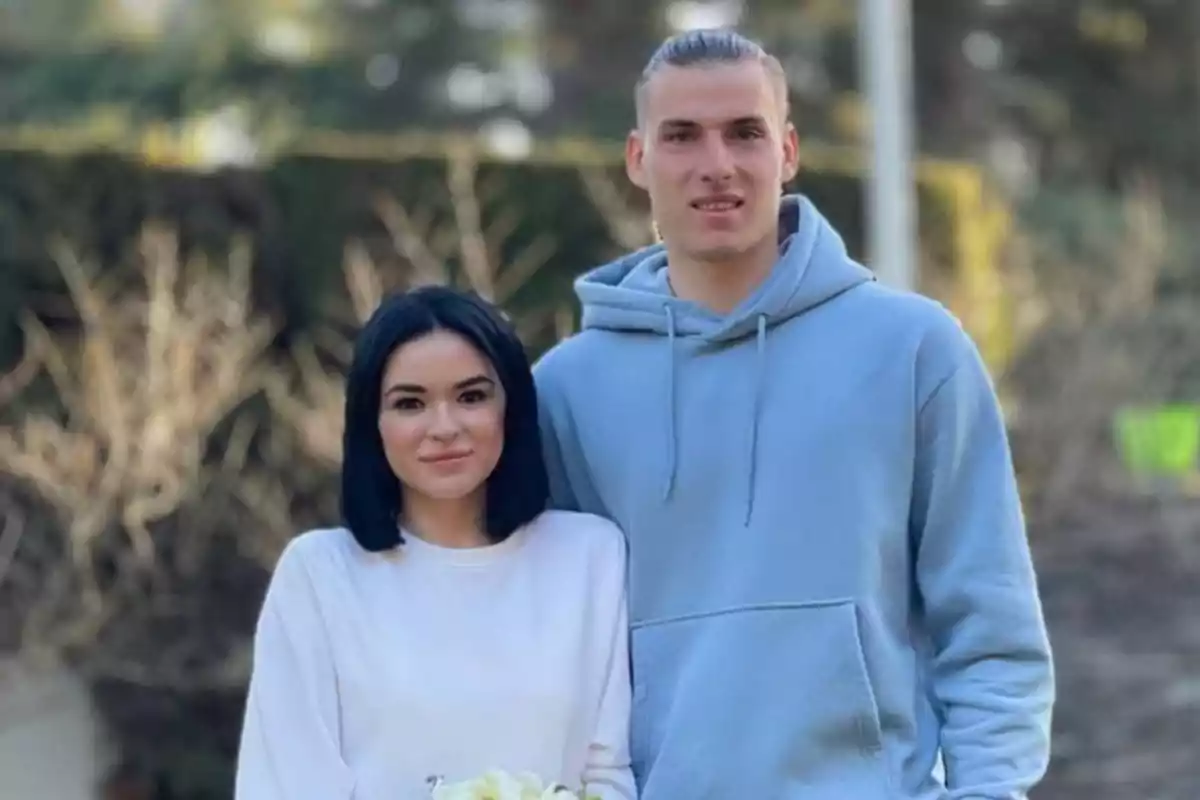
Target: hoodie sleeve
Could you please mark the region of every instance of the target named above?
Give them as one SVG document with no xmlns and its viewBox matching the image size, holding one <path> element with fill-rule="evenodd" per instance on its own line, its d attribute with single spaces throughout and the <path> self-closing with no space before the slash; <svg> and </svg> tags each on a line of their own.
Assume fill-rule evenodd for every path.
<svg viewBox="0 0 1200 800">
<path fill-rule="evenodd" d="M 352 800 L 354 784 L 352 774 L 342 758 L 339 737 L 339 706 L 334 669 L 324 626 L 305 564 L 295 540 L 285 550 L 274 573 L 260 615 L 254 642 L 253 662 L 236 770 L 234 800 L 293 800 L 304 796 L 326 800 Z"/>
<path fill-rule="evenodd" d="M 565 366 L 561 353 L 553 349 L 534 366 L 534 374 L 538 403 L 540 432 L 550 489 L 550 507 L 556 510 L 588 512 L 606 516 L 594 489 L 578 442 L 573 419 L 565 392 L 559 385 L 561 378 L 559 374 Z"/>
<path fill-rule="evenodd" d="M 950 799 L 958 800 L 1022 800 L 1041 779 L 1048 765 L 1051 716 L 1055 693 L 1052 661 L 1004 421 L 992 384 L 975 346 L 956 328 L 948 372 L 930 391 L 919 409 L 911 525 L 915 552 L 915 577 L 933 649 L 932 692 L 942 720 L 941 740 Z"/>
</svg>

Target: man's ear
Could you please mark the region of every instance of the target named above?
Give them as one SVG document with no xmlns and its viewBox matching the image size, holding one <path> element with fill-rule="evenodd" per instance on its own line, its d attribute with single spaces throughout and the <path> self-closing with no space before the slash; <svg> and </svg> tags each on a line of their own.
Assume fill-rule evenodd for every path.
<svg viewBox="0 0 1200 800">
<path fill-rule="evenodd" d="M 627 175 L 632 183 L 639 188 L 645 190 L 647 186 L 643 162 L 645 153 L 644 140 L 640 130 L 634 129 L 628 134 L 625 147 L 625 162 Z"/>
<path fill-rule="evenodd" d="M 797 131 L 792 123 L 788 121 L 785 128 L 783 143 L 783 171 L 782 180 L 784 184 L 791 182 L 799 172 L 799 139 Z"/>
</svg>

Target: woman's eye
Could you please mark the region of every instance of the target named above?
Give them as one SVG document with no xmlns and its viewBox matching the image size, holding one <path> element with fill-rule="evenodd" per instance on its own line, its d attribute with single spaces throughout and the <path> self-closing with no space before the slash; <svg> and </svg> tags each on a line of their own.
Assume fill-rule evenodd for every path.
<svg viewBox="0 0 1200 800">
<path fill-rule="evenodd" d="M 461 397 L 462 401 L 469 404 L 473 404 L 483 402 L 487 400 L 487 394 L 481 390 L 471 390 L 463 393 Z"/>
<path fill-rule="evenodd" d="M 393 408 L 399 410 L 415 410 L 420 408 L 420 401 L 415 398 L 400 398 L 394 401 L 392 405 Z"/>
</svg>

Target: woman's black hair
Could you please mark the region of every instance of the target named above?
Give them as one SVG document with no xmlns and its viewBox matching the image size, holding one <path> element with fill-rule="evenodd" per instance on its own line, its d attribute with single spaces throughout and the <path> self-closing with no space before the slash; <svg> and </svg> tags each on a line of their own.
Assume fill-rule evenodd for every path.
<svg viewBox="0 0 1200 800">
<path fill-rule="evenodd" d="M 389 357 L 399 346 L 438 330 L 456 333 L 476 348 L 492 365 L 506 396 L 503 450 L 495 469 L 487 481 L 484 526 L 490 541 L 501 542 L 546 509 L 549 492 L 539 427 L 536 394 L 529 359 L 513 327 L 496 308 L 476 295 L 441 286 L 426 286 L 386 298 L 359 333 L 347 379 L 341 484 L 341 513 L 345 524 L 362 547 L 371 552 L 389 551 L 404 542 L 399 529 L 403 501 L 401 485 L 387 461 L 378 427 L 383 375 Z"/>
</svg>

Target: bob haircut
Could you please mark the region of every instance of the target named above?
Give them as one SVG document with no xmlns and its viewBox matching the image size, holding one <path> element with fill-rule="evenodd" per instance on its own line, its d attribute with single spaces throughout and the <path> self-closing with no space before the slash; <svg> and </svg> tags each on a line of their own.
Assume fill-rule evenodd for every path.
<svg viewBox="0 0 1200 800">
<path fill-rule="evenodd" d="M 515 330 L 494 306 L 471 294 L 440 286 L 428 286 L 387 297 L 359 332 L 347 380 L 340 503 L 342 519 L 360 545 L 369 552 L 382 552 L 404 544 L 399 527 L 403 512 L 403 488 L 387 461 L 378 427 L 383 373 L 393 351 L 407 343 L 439 330 L 458 333 L 489 361 L 506 394 L 503 448 L 497 466 L 487 481 L 484 528 L 490 540 L 498 543 L 538 516 L 548 505 L 549 489 L 538 418 L 536 391 L 530 363 Z"/>
</svg>

